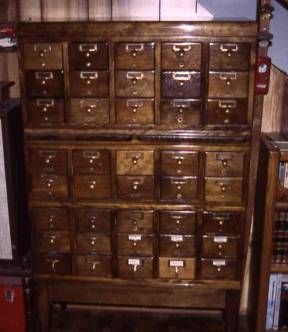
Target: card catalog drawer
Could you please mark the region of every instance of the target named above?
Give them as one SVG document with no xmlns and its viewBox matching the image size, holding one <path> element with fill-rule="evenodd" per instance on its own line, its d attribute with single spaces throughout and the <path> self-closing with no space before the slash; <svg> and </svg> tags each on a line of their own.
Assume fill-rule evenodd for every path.
<svg viewBox="0 0 288 332">
<path fill-rule="evenodd" d="M 174 42 L 176 43 L 162 43 L 162 52 L 161 56 L 162 62 L 162 69 L 168 70 L 177 69 L 184 69 L 201 70 L 201 43 L 179 42 L 180 43 Z"/>
<path fill-rule="evenodd" d="M 55 200 L 59 199 L 59 200 L 68 198 L 68 190 L 67 177 L 62 175 L 50 174 L 41 174 L 39 175 L 35 175 L 31 176 L 30 181 L 30 190 L 29 194 L 31 199 Z"/>
<path fill-rule="evenodd" d="M 69 45 L 69 65 L 71 71 L 76 70 L 83 70 L 108 69 L 108 59 L 109 61 L 108 52 L 108 43 L 73 43 Z"/>
<path fill-rule="evenodd" d="M 115 80 L 116 84 L 116 97 L 131 97 L 133 98 L 138 97 L 140 98 L 145 97 L 149 98 L 154 97 L 154 71 L 117 71 Z"/>
<path fill-rule="evenodd" d="M 24 61 L 23 65 L 24 69 L 29 70 L 45 70 L 47 69 L 52 70 L 63 69 L 62 50 L 62 44 L 58 43 L 46 44 L 40 44 L 24 44 Z"/>
<path fill-rule="evenodd" d="M 130 255 L 149 256 L 153 256 L 153 245 L 154 239 L 152 235 L 134 234 L 118 234 L 117 238 L 117 242 L 118 254 L 121 255 Z"/>
<path fill-rule="evenodd" d="M 107 199 L 111 197 L 111 177 L 106 175 L 96 175 L 90 176 L 86 175 L 74 175 L 74 195 L 76 200 L 86 200 L 103 199 Z"/>
<path fill-rule="evenodd" d="M 243 216 L 241 212 L 224 212 L 204 211 L 203 215 L 202 234 L 207 234 L 240 235 L 243 220 Z"/>
<path fill-rule="evenodd" d="M 77 231 L 86 231 L 104 233 L 111 233 L 111 211 L 103 209 L 83 208 L 78 208 L 74 210 L 74 214 L 75 226 Z"/>
<path fill-rule="evenodd" d="M 161 175 L 190 176 L 198 176 L 198 152 L 180 151 L 161 151 Z"/>
<path fill-rule="evenodd" d="M 122 278 L 135 279 L 151 279 L 153 276 L 153 257 L 134 257 L 118 256 L 118 277 Z"/>
<path fill-rule="evenodd" d="M 73 166 L 73 170 L 74 174 L 110 174 L 110 152 L 107 150 L 73 150 L 72 154 Z"/>
<path fill-rule="evenodd" d="M 195 279 L 196 273 L 196 259 L 192 258 L 169 257 L 159 257 L 159 277 L 161 278 L 178 279 Z"/>
<path fill-rule="evenodd" d="M 79 125 L 95 127 L 104 125 L 109 124 L 110 119 L 109 118 L 109 99 L 71 99 L 70 109 L 71 111 L 71 124 L 75 125 Z"/>
<path fill-rule="evenodd" d="M 47 173 L 62 174 L 67 174 L 67 153 L 65 150 L 51 149 L 27 149 L 27 160 L 31 174 Z"/>
<path fill-rule="evenodd" d="M 127 174 L 132 175 L 154 175 L 154 151 L 137 151 L 125 150 L 121 150 L 117 152 L 117 175 L 125 175 Z"/>
<path fill-rule="evenodd" d="M 187 212 L 165 211 L 161 211 L 160 214 L 160 233 L 163 234 L 195 234 L 196 224 L 196 213 L 194 212 Z"/>
<path fill-rule="evenodd" d="M 77 274 L 80 275 L 93 276 L 106 277 L 111 277 L 112 274 L 111 269 L 111 256 L 109 255 L 77 255 L 76 254 L 75 259 Z"/>
<path fill-rule="evenodd" d="M 154 53 L 155 43 L 115 43 L 115 58 L 116 68 L 124 70 L 133 69 L 140 69 L 145 70 L 154 69 Z"/>
<path fill-rule="evenodd" d="M 220 257 L 237 257 L 238 253 L 239 237 L 223 236 L 212 236 L 204 235 L 202 238 L 202 246 L 201 253 L 202 257 L 209 258 Z"/>
<path fill-rule="evenodd" d="M 231 179 L 223 178 L 205 178 L 205 200 L 209 202 L 231 202 L 241 204 L 243 199 L 242 195 L 243 185 L 243 178 L 229 178 Z"/>
<path fill-rule="evenodd" d="M 68 212 L 67 208 L 49 207 L 34 207 L 29 209 L 30 220 L 34 227 L 38 230 L 69 230 L 69 219 Z"/>
<path fill-rule="evenodd" d="M 68 254 L 38 254 L 38 253 L 33 255 L 33 264 L 34 272 L 42 274 L 48 274 L 67 275 L 71 275 L 72 273 L 72 267 L 71 256 Z"/>
<path fill-rule="evenodd" d="M 197 177 L 161 177 L 160 182 L 160 196 L 161 200 L 166 201 L 182 202 L 189 201 L 197 199 Z"/>
<path fill-rule="evenodd" d="M 81 253 L 102 253 L 107 254 L 111 253 L 111 241 L 110 236 L 109 234 L 105 234 L 95 233 L 89 232 L 91 233 L 77 233 L 76 236 L 76 252 Z"/>
<path fill-rule="evenodd" d="M 243 177 L 244 167 L 244 152 L 206 152 L 205 154 L 206 158 L 205 175 L 208 177 Z"/>
<path fill-rule="evenodd" d="M 201 75 L 199 72 L 189 71 L 169 71 L 165 72 L 162 72 L 162 97 L 167 98 L 196 98 L 200 97 L 201 79 Z"/>
<path fill-rule="evenodd" d="M 195 237 L 192 235 L 160 235 L 159 254 L 160 256 L 183 257 L 194 257 L 195 255 Z"/>
<path fill-rule="evenodd" d="M 154 99 L 124 99 L 116 98 L 116 116 L 117 120 L 115 121 L 119 124 L 138 125 L 146 125 L 154 123 Z"/>
<path fill-rule="evenodd" d="M 219 98 L 223 97 L 236 98 L 248 98 L 248 72 L 209 72 L 209 83 L 208 96 L 211 98 Z"/>
<path fill-rule="evenodd" d="M 48 231 L 44 232 L 36 232 L 33 237 L 34 241 L 33 239 L 32 245 L 37 252 L 50 252 L 65 253 L 69 253 L 71 249 L 70 246 L 70 233 L 67 231 Z"/>
<path fill-rule="evenodd" d="M 119 233 L 124 233 L 128 234 L 133 233 L 139 234 L 148 233 L 154 233 L 154 216 L 153 211 L 137 210 L 117 210 L 117 229 Z"/>
<path fill-rule="evenodd" d="M 118 196 L 120 199 L 135 200 L 154 200 L 154 176 L 117 176 L 118 188 Z"/>
<path fill-rule="evenodd" d="M 237 279 L 238 271 L 237 262 L 236 260 L 218 259 L 202 259 L 201 262 L 201 279 L 213 279 L 228 280 L 232 280 Z"/>
<path fill-rule="evenodd" d="M 108 97 L 109 93 L 109 75 L 108 71 L 74 71 L 70 73 L 70 93 L 72 97 L 80 98 L 85 97 L 89 98 L 96 97 L 103 98 Z"/>
<path fill-rule="evenodd" d="M 246 43 L 210 43 L 209 52 L 209 66 L 210 70 L 239 70 L 248 71 L 249 67 L 250 57 L 250 45 Z"/>
</svg>

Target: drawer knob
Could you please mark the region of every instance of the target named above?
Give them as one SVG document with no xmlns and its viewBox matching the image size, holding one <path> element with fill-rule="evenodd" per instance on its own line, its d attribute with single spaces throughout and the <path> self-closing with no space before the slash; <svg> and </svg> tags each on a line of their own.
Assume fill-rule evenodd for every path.
<svg viewBox="0 0 288 332">
<path fill-rule="evenodd" d="M 86 67 L 91 67 L 91 62 L 87 62 L 86 65 Z"/>
<path fill-rule="evenodd" d="M 46 83 L 46 80 L 42 80 L 41 83 L 43 85 L 47 84 Z"/>
<path fill-rule="evenodd" d="M 134 57 L 138 56 L 137 55 L 137 51 L 136 50 L 132 50 L 131 55 Z"/>
<path fill-rule="evenodd" d="M 132 162 L 135 166 L 138 162 L 138 159 L 139 158 L 135 157 L 132 159 Z"/>
<path fill-rule="evenodd" d="M 41 110 L 44 112 L 47 112 L 48 108 L 47 110 L 47 107 L 45 107 Z"/>
<path fill-rule="evenodd" d="M 177 190 L 181 190 L 182 188 L 179 184 L 177 187 Z"/>
<path fill-rule="evenodd" d="M 135 106 L 133 109 L 132 107 L 132 112 L 135 113 L 137 112 L 137 108 Z"/>
<path fill-rule="evenodd" d="M 231 57 L 232 56 L 232 52 L 230 51 L 228 51 L 227 54 L 228 57 Z"/>
<path fill-rule="evenodd" d="M 223 221 L 219 221 L 219 225 L 222 226 L 223 225 Z"/>
<path fill-rule="evenodd" d="M 90 185 L 90 188 L 93 189 L 95 188 L 96 182 L 97 181 L 92 181 Z"/>
<path fill-rule="evenodd" d="M 131 81 L 132 85 L 136 85 L 137 83 L 137 79 L 135 78 L 134 77 Z"/>
<path fill-rule="evenodd" d="M 176 196 L 177 199 L 182 199 L 182 194 L 178 193 Z"/>
<path fill-rule="evenodd" d="M 230 110 L 229 109 L 225 109 L 225 114 L 230 114 Z"/>
<path fill-rule="evenodd" d="M 183 63 L 179 63 L 179 67 L 182 68 L 184 67 L 184 64 Z"/>
<path fill-rule="evenodd" d="M 56 272 L 56 264 L 60 262 L 60 261 L 56 259 L 52 260 L 50 259 L 46 259 L 46 262 L 51 263 L 51 268 L 53 272 Z"/>
<path fill-rule="evenodd" d="M 227 117 L 225 120 L 224 118 L 224 123 L 226 124 L 230 123 L 230 121 Z"/>
<path fill-rule="evenodd" d="M 230 80 L 226 80 L 226 85 L 229 86 L 231 85 L 231 81 Z"/>
<path fill-rule="evenodd" d="M 44 51 L 40 51 L 39 54 L 40 57 L 44 57 L 45 53 Z"/>
<path fill-rule="evenodd" d="M 177 120 L 178 123 L 182 123 L 183 121 L 183 117 L 178 117 Z"/>
<path fill-rule="evenodd" d="M 138 185 L 136 184 L 133 185 L 133 190 L 137 190 L 138 189 Z"/>
<path fill-rule="evenodd" d="M 86 80 L 87 85 L 90 85 L 91 84 L 91 80 Z"/>
<path fill-rule="evenodd" d="M 177 163 L 178 165 L 182 165 L 182 161 L 180 160 L 178 160 Z"/>
<path fill-rule="evenodd" d="M 221 187 L 221 191 L 224 192 L 226 192 L 227 188 L 227 186 L 226 185 L 222 185 Z"/>
<path fill-rule="evenodd" d="M 175 248 L 177 248 L 181 247 L 180 246 L 179 242 L 178 244 L 177 242 L 175 246 L 177 247 Z"/>
<path fill-rule="evenodd" d="M 180 57 L 184 57 L 185 54 L 183 50 L 180 50 L 178 54 L 179 54 Z"/>
<path fill-rule="evenodd" d="M 178 225 L 180 224 L 180 220 L 178 218 L 176 221 L 177 226 Z"/>
<path fill-rule="evenodd" d="M 180 86 L 184 86 L 184 82 L 182 81 L 180 81 L 179 84 Z"/>
<path fill-rule="evenodd" d="M 224 168 L 228 166 L 228 161 L 225 159 L 223 159 L 222 162 L 222 167 L 224 167 Z"/>
<path fill-rule="evenodd" d="M 220 243 L 218 246 L 219 249 L 222 249 L 222 245 Z"/>
<path fill-rule="evenodd" d="M 133 246 L 136 247 L 137 246 L 137 242 L 133 242 Z"/>
<path fill-rule="evenodd" d="M 88 57 L 90 57 L 90 53 L 88 52 L 86 53 L 86 57 L 90 58 Z"/>
<path fill-rule="evenodd" d="M 46 65 L 46 63 L 44 62 L 40 64 L 42 65 L 40 66 L 45 67 Z"/>
<path fill-rule="evenodd" d="M 133 219 L 133 225 L 137 225 L 138 222 L 137 219 Z"/>
<path fill-rule="evenodd" d="M 219 266 L 217 269 L 217 272 L 221 272 L 222 270 Z"/>
</svg>

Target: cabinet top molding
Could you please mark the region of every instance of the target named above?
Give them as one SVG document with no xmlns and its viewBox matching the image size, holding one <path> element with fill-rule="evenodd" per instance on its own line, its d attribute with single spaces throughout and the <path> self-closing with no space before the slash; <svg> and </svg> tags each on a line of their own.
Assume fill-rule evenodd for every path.
<svg viewBox="0 0 288 332">
<path fill-rule="evenodd" d="M 106 38 L 126 36 L 143 37 L 193 36 L 208 37 L 212 36 L 223 37 L 255 37 L 258 33 L 257 23 L 253 21 L 229 22 L 230 21 L 190 22 L 136 22 L 132 22 L 47 22 L 19 23 L 18 28 L 18 37 L 55 36 L 55 38 L 63 38 L 64 35 L 71 38 L 81 36 L 89 35 L 90 38 L 94 36 L 101 36 L 101 38 Z"/>
</svg>

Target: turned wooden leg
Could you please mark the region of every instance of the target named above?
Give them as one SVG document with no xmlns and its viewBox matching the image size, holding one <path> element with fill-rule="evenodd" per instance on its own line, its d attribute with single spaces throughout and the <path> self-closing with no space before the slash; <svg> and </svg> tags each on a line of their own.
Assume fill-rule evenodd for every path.
<svg viewBox="0 0 288 332">
<path fill-rule="evenodd" d="M 43 332 L 49 332 L 49 323 L 50 309 L 49 296 L 48 287 L 44 285 L 39 285 L 37 288 L 37 295 L 36 299 L 37 311 L 37 315 L 39 320 L 40 326 L 40 331 Z"/>
<path fill-rule="evenodd" d="M 239 311 L 240 309 L 240 291 L 227 291 L 226 294 L 226 307 L 224 312 L 225 326 L 225 332 L 237 332 L 238 330 Z"/>
</svg>

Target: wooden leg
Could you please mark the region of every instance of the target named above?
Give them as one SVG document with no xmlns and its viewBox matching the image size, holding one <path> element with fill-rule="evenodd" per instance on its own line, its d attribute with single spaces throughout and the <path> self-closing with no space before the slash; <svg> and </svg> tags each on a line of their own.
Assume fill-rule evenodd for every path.
<svg viewBox="0 0 288 332">
<path fill-rule="evenodd" d="M 37 316 L 39 320 L 40 326 L 40 331 L 43 332 L 49 332 L 49 323 L 50 309 L 49 296 L 48 287 L 44 285 L 39 285 L 37 288 L 37 296 L 36 300 L 37 310 Z"/>
<path fill-rule="evenodd" d="M 226 294 L 226 307 L 224 312 L 225 326 L 225 332 L 237 332 L 238 330 L 239 311 L 240 309 L 240 291 L 227 291 Z"/>
</svg>

